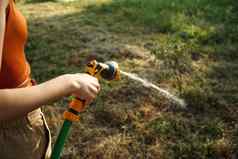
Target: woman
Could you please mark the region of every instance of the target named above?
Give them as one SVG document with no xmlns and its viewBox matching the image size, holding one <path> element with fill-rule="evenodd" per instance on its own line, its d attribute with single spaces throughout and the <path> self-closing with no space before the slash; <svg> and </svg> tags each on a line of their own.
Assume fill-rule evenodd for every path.
<svg viewBox="0 0 238 159">
<path fill-rule="evenodd" d="M 30 77 L 30 68 L 25 57 L 24 48 L 27 37 L 27 28 L 25 19 L 16 7 L 14 0 L 0 0 L 0 155 L 2 159 L 33 159 L 50 158 L 50 135 L 42 113 L 39 107 L 45 104 L 56 100 L 68 95 L 73 94 L 78 97 L 85 99 L 88 104 L 93 100 L 100 89 L 100 86 L 97 79 L 86 74 L 69 74 L 63 75 L 38 85 L 34 85 Z"/>
</svg>

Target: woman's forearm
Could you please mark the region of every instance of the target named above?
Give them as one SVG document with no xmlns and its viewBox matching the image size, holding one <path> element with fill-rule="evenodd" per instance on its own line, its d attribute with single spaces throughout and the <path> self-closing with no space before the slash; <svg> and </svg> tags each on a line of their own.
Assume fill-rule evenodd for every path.
<svg viewBox="0 0 238 159">
<path fill-rule="evenodd" d="M 4 89 L 0 90 L 0 120 L 7 120 L 16 118 L 25 115 L 29 112 L 45 104 L 56 100 L 62 97 L 70 94 L 74 90 L 73 86 L 68 77 L 70 75 L 63 75 L 51 80 L 35 86 L 23 88 L 9 89 Z"/>
</svg>

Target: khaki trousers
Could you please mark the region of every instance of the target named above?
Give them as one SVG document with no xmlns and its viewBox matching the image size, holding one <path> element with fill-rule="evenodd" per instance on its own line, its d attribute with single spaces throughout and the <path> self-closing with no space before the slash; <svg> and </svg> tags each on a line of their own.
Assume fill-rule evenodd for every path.
<svg viewBox="0 0 238 159">
<path fill-rule="evenodd" d="M 38 109 L 31 112 L 25 117 L 12 121 L 0 122 L 0 158 L 3 159 L 49 159 L 51 154 L 51 138 L 49 129 L 47 125 L 43 114 L 40 109 Z"/>
</svg>

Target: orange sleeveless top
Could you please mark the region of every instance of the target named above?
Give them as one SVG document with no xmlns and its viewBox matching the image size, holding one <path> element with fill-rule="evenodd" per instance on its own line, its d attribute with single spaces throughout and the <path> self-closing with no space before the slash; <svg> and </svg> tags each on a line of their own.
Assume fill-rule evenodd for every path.
<svg viewBox="0 0 238 159">
<path fill-rule="evenodd" d="M 24 17 L 16 7 L 15 4 L 14 0 L 9 0 L 9 4 L 7 14 L 6 23 L 6 27 L 4 40 L 3 51 L 2 61 L 2 65 L 0 73 L 0 89 L 7 88 L 13 88 L 22 87 L 28 83 L 30 78 L 30 67 L 26 59 L 24 51 L 25 44 L 27 40 L 27 27 L 26 20 Z"/>
</svg>

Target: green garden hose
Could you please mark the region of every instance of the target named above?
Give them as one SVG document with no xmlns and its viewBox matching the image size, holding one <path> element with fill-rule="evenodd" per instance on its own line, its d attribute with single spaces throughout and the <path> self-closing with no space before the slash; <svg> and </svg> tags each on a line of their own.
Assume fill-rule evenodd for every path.
<svg viewBox="0 0 238 159">
<path fill-rule="evenodd" d="M 67 120 L 65 120 L 59 134 L 55 144 L 54 148 L 52 152 L 51 159 L 58 159 L 60 158 L 60 154 L 63 149 L 64 145 L 65 142 L 67 137 L 68 137 L 69 131 L 72 124 L 72 122 Z"/>
</svg>

